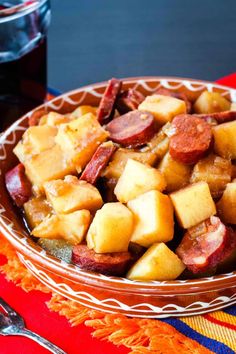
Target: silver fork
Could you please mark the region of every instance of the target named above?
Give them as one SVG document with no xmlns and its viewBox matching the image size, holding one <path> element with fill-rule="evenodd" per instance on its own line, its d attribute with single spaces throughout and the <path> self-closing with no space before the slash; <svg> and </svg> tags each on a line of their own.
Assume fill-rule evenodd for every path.
<svg viewBox="0 0 236 354">
<path fill-rule="evenodd" d="M 25 328 L 25 324 L 23 318 L 16 312 L 0 297 L 0 305 L 6 313 L 0 312 L 0 334 L 6 336 L 11 335 L 24 336 L 30 338 L 49 351 L 55 354 L 66 354 L 64 351 L 44 338 L 33 332 Z"/>
</svg>

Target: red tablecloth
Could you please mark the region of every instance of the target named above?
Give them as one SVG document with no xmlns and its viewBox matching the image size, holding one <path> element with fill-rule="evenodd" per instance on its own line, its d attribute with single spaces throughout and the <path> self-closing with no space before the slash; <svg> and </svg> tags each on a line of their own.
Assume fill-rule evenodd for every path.
<svg viewBox="0 0 236 354">
<path fill-rule="evenodd" d="M 11 282 L 6 281 L 3 275 L 0 274 L 0 296 L 4 298 L 14 309 L 24 317 L 27 327 L 48 339 L 60 347 L 69 354 L 107 354 L 105 353 L 120 354 L 127 353 L 130 351 L 123 347 L 117 347 L 110 343 L 92 338 L 91 333 L 92 330 L 84 325 L 80 325 L 76 327 L 71 327 L 65 317 L 60 316 L 56 313 L 49 311 L 45 303 L 51 296 L 37 291 L 33 291 L 29 293 L 24 292 L 21 288 L 17 287 Z M 0 336 L 0 354 L 45 354 L 49 352 L 27 338 L 16 337 L 6 337 Z M 236 88 L 236 73 L 227 77 L 218 80 L 219 83 L 231 86 Z M 5 258 L 0 256 L 0 264 L 4 264 Z"/>
</svg>

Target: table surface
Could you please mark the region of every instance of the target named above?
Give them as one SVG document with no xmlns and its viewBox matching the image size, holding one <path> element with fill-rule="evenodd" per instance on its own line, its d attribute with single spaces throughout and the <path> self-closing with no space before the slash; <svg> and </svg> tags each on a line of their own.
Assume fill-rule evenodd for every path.
<svg viewBox="0 0 236 354">
<path fill-rule="evenodd" d="M 156 0 L 143 1 L 139 0 L 89 0 L 79 0 L 61 1 L 51 0 L 52 6 L 52 23 L 49 33 L 49 85 L 63 91 L 72 89 L 90 83 L 105 80 L 113 76 L 120 77 L 147 75 L 162 75 L 188 77 L 211 80 L 215 79 L 236 71 L 236 0 L 200 0 L 196 1 Z"/>
</svg>

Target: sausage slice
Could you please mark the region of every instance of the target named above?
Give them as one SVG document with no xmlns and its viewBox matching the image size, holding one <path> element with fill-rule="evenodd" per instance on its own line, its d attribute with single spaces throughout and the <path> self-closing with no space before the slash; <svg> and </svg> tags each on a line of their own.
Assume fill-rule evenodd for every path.
<svg viewBox="0 0 236 354">
<path fill-rule="evenodd" d="M 106 130 L 110 133 L 110 138 L 111 140 L 120 144 L 124 146 L 135 147 L 140 146 L 146 143 L 154 136 L 155 132 L 155 122 L 154 118 L 152 114 L 144 111 L 134 110 L 113 120 L 106 126 Z"/>
<path fill-rule="evenodd" d="M 205 154 L 209 148 L 211 143 L 212 137 L 211 126 L 206 122 L 200 118 L 193 115 L 184 114 L 175 117 L 172 122 L 173 134 L 170 138 L 169 151 L 172 158 L 183 163 L 190 164 L 194 164 L 198 162 Z"/>
<path fill-rule="evenodd" d="M 224 111 L 222 112 L 218 112 L 206 114 L 199 114 L 195 116 L 197 116 L 203 119 L 213 119 L 219 124 L 236 120 L 236 111 Z"/>
<path fill-rule="evenodd" d="M 77 265 L 83 269 L 109 275 L 117 276 L 121 276 L 125 274 L 130 264 L 132 257 L 129 252 L 121 252 L 100 254 L 96 253 L 92 250 L 87 247 L 87 245 L 81 244 L 73 247 L 72 254 L 72 262 Z"/>
<path fill-rule="evenodd" d="M 20 163 L 15 167 L 11 170 L 6 173 L 5 177 L 5 181 L 6 187 L 11 197 L 17 206 L 20 207 L 25 203 L 28 201 L 31 196 L 32 192 L 31 188 L 31 184 L 26 175 L 25 174 L 25 170 L 24 165 Z"/>
<path fill-rule="evenodd" d="M 97 114 L 97 118 L 100 124 L 105 124 L 109 122 L 113 117 L 113 116 L 115 105 L 116 100 L 121 89 L 122 83 L 121 81 L 115 78 L 112 78 L 108 83 L 108 84 L 99 105 Z"/>
<path fill-rule="evenodd" d="M 115 152 L 116 148 L 113 144 L 112 142 L 105 142 L 99 146 L 92 157 L 90 161 L 86 166 L 80 178 L 80 180 L 84 180 L 88 182 L 88 183 L 95 184 L 98 178 L 101 174 L 104 169 L 107 165 L 113 153 Z"/>
<path fill-rule="evenodd" d="M 117 110 L 118 110 L 120 114 L 124 114 L 130 111 L 138 109 L 138 106 L 144 101 L 145 97 L 140 91 L 130 88 L 130 89 L 123 91 L 118 97 L 116 104 Z"/>
<path fill-rule="evenodd" d="M 188 269 L 194 273 L 199 273 L 211 270 L 220 262 L 229 256 L 236 244 L 236 236 L 234 232 L 231 228 L 225 226 L 218 217 L 212 216 L 211 218 L 193 227 L 186 232 L 180 244 L 176 250 L 176 252 Z"/>
</svg>

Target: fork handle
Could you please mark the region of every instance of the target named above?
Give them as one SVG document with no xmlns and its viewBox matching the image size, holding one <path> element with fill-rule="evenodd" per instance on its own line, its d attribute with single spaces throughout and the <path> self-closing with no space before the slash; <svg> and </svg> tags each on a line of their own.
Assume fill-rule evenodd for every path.
<svg viewBox="0 0 236 354">
<path fill-rule="evenodd" d="M 18 329 L 17 333 L 14 333 L 14 335 L 17 335 L 26 337 L 33 340 L 43 347 L 47 349 L 49 351 L 55 354 L 67 354 L 67 353 L 46 339 L 31 331 L 27 329 L 23 328 L 24 329 Z"/>
</svg>

